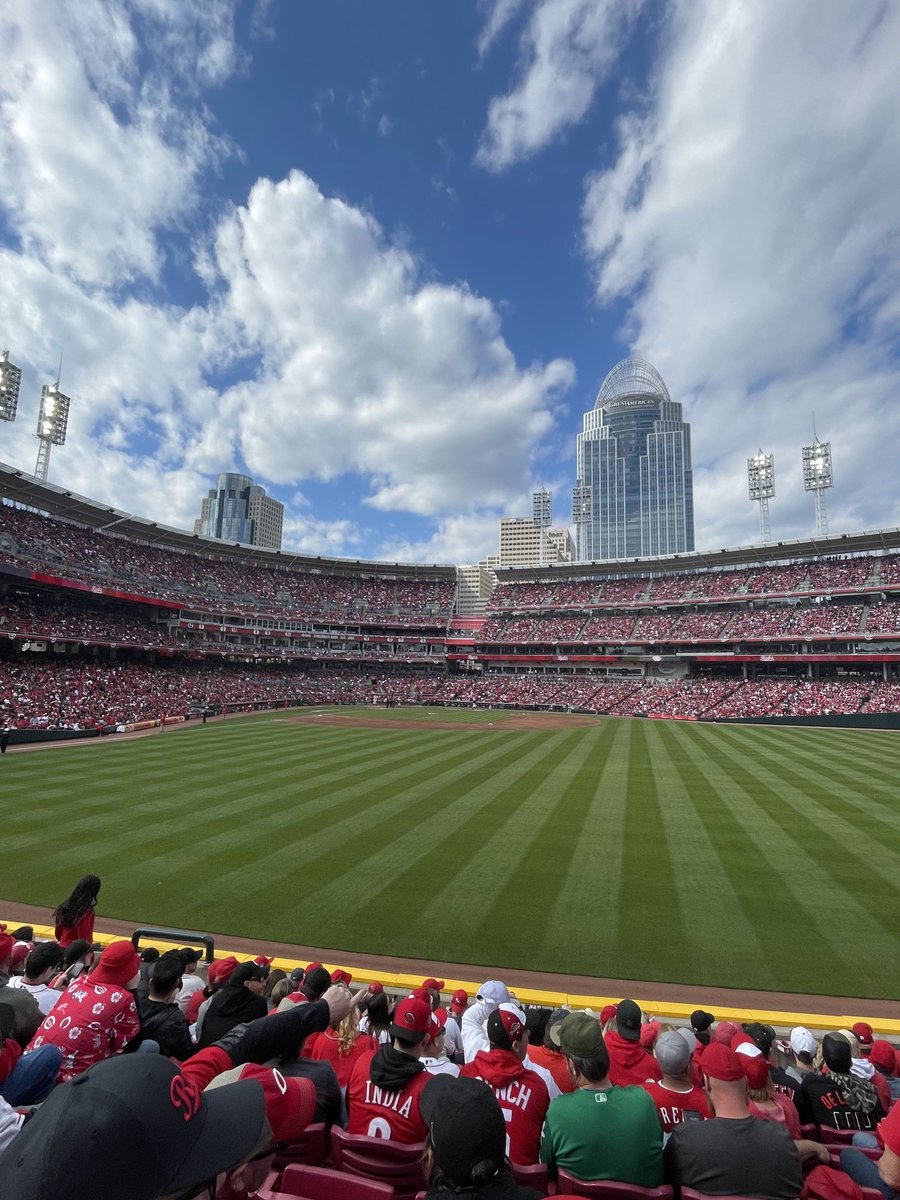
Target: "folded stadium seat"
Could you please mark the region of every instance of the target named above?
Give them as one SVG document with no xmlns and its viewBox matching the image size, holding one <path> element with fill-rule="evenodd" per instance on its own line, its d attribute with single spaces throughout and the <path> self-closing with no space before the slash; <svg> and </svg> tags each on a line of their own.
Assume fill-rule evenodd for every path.
<svg viewBox="0 0 900 1200">
<path fill-rule="evenodd" d="M 283 1172 L 273 1171 L 267 1178 L 265 1183 L 255 1194 L 258 1200 L 360 1200 L 393 1200 L 395 1193 L 390 1185 L 325 1168 L 296 1163 L 287 1165 Z"/>
<path fill-rule="evenodd" d="M 309 1125 L 297 1139 L 278 1146 L 273 1161 L 273 1169 L 279 1171 L 292 1163 L 320 1166 L 326 1161 L 330 1145 L 327 1125 L 323 1122 Z"/>
<path fill-rule="evenodd" d="M 412 1200 L 418 1191 L 426 1188 L 427 1184 L 422 1165 L 425 1142 L 407 1144 L 389 1139 L 373 1138 L 363 1135 L 351 1135 L 335 1124 L 331 1130 L 331 1154 L 334 1169 L 391 1184 L 398 1200 Z"/>
<path fill-rule="evenodd" d="M 820 1140 L 824 1145 L 837 1144 L 844 1146 L 848 1146 L 852 1144 L 852 1139 L 856 1131 L 852 1130 L 839 1130 L 823 1125 L 820 1128 Z"/>
<path fill-rule="evenodd" d="M 586 1196 L 604 1200 L 671 1200 L 674 1191 L 670 1185 L 664 1185 L 654 1188 L 645 1188 L 638 1185 L 608 1180 L 587 1181 L 579 1179 L 563 1169 L 557 1171 L 557 1194 Z M 689 1190 L 682 1188 L 682 1197 L 690 1197 Z M 730 1196 L 728 1200 L 738 1200 Z"/>
<path fill-rule="evenodd" d="M 801 1138 L 816 1141 L 820 1140 L 817 1127 L 813 1122 L 801 1124 L 800 1128 Z"/>
<path fill-rule="evenodd" d="M 547 1165 L 540 1163 L 527 1165 L 509 1163 L 510 1168 L 517 1184 L 521 1187 L 531 1188 L 546 1195 L 548 1191 L 549 1179 L 549 1171 Z"/>
<path fill-rule="evenodd" d="M 681 1196 L 682 1200 L 722 1200 L 722 1196 L 714 1196 L 711 1194 L 703 1193 L 693 1189 L 681 1187 Z M 729 1194 L 728 1200 L 759 1200 L 751 1196 L 738 1196 Z M 865 1200 L 871 1200 L 867 1196 Z"/>
</svg>

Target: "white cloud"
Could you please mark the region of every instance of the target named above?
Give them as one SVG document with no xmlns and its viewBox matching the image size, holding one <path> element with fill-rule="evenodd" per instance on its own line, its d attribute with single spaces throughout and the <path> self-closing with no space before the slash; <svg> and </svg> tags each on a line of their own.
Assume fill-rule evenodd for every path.
<svg viewBox="0 0 900 1200">
<path fill-rule="evenodd" d="M 483 57 L 487 54 L 494 43 L 520 10 L 523 5 L 523 0 L 494 0 L 483 5 L 486 12 L 486 19 L 477 41 L 478 56 Z"/>
<path fill-rule="evenodd" d="M 62 6 L 50 0 L 30 0 L 29 5 L 7 6 L 0 15 L 0 38 L 4 46 L 4 70 L 0 88 L 0 203 L 26 251 L 89 285 L 112 286 L 141 277 L 156 279 L 163 261 L 156 238 L 157 230 L 176 227 L 197 203 L 199 175 L 226 143 L 212 133 L 202 114 L 182 101 L 200 85 L 219 83 L 236 68 L 231 4 L 200 3 L 185 7 L 172 0 L 141 0 L 134 18 L 123 3 L 81 0 L 77 6 Z M 133 22 L 138 15 L 148 26 L 165 69 L 139 71 L 140 47 Z"/>
<path fill-rule="evenodd" d="M 746 498 L 746 461 L 759 445 L 776 453 L 778 497 L 771 506 L 775 538 L 809 533 L 814 527 L 812 498 L 803 494 L 799 473 L 800 445 L 811 440 L 813 409 L 821 438 L 834 442 L 835 490 L 828 496 L 832 531 L 900 523 L 900 499 L 893 484 L 900 422 L 896 399 L 900 377 L 896 355 L 900 310 L 900 124 L 900 81 L 895 60 L 900 38 L 900 8 L 894 5 L 746 4 L 744 0 L 684 1 L 675 14 L 663 45 L 650 111 L 622 118 L 616 162 L 589 182 L 584 207 L 584 236 L 601 303 L 625 297 L 629 304 L 627 333 L 635 349 L 659 368 L 674 395 L 688 398 L 693 427 L 698 545 L 745 543 L 758 537 L 755 511 Z"/>
<path fill-rule="evenodd" d="M 291 513 L 286 511 L 283 528 L 282 548 L 304 554 L 338 557 L 347 557 L 362 543 L 362 537 L 357 525 L 348 519 L 324 520 L 316 518 L 307 513 Z"/>
<path fill-rule="evenodd" d="M 491 99 L 486 127 L 475 160 L 490 170 L 499 171 L 538 152 L 584 116 L 592 102 L 598 85 L 611 72 L 642 0 L 543 0 L 535 6 L 522 39 L 519 80 L 508 94 Z M 482 54 L 511 19 L 517 6 L 508 0 L 501 0 L 492 8 L 478 44 Z"/>
<path fill-rule="evenodd" d="M 378 549 L 378 558 L 385 561 L 441 563 L 473 563 L 499 550 L 499 518 L 510 514 L 506 509 L 494 511 L 450 516 L 437 520 L 433 534 L 420 540 L 396 538 L 385 541 Z"/>
<path fill-rule="evenodd" d="M 572 365 L 561 360 L 520 370 L 502 336 L 495 307 L 463 287 L 421 282 L 414 256 L 387 241 L 373 217 L 341 200 L 325 197 L 310 178 L 296 171 L 283 182 L 258 181 L 247 204 L 220 224 L 213 253 L 227 290 L 222 309 L 263 357 L 261 374 L 222 397 L 223 413 L 239 430 L 240 449 L 250 468 L 284 484 L 309 476 L 327 480 L 355 471 L 372 479 L 368 502 L 373 508 L 432 515 L 504 504 L 527 483 L 531 450 L 552 424 L 548 407 L 554 395 L 573 381 Z"/>
</svg>

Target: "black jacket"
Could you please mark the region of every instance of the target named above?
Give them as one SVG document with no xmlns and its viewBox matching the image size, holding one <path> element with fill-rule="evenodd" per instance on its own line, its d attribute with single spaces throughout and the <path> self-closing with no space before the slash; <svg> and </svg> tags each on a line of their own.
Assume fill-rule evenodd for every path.
<svg viewBox="0 0 900 1200">
<path fill-rule="evenodd" d="M 141 1041 L 154 1040 L 159 1044 L 161 1054 L 182 1061 L 192 1055 L 196 1049 L 191 1039 L 187 1019 L 177 1005 L 138 997 L 137 1005 L 141 1026 Z"/>
</svg>

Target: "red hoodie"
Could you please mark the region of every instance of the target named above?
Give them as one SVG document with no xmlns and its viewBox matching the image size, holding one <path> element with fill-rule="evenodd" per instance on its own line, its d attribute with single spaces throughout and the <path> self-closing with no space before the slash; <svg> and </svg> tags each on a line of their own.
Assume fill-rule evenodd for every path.
<svg viewBox="0 0 900 1200">
<path fill-rule="evenodd" d="M 539 1162 L 540 1141 L 544 1118 L 550 1102 L 547 1086 L 538 1074 L 525 1066 L 515 1053 L 500 1049 L 478 1052 L 472 1061 L 461 1068 L 460 1075 L 484 1080 L 491 1087 L 500 1103 L 507 1129 L 507 1156 L 513 1164 L 530 1165 Z"/>
<path fill-rule="evenodd" d="M 627 1041 L 615 1030 L 611 1029 L 604 1036 L 610 1060 L 609 1079 L 611 1083 L 618 1086 L 641 1085 L 649 1079 L 660 1080 L 662 1076 L 656 1059 L 637 1042 Z"/>
</svg>

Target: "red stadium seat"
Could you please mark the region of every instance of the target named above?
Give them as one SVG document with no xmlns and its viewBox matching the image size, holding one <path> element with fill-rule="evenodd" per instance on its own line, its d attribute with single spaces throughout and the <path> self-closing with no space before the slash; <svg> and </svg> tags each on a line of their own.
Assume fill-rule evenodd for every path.
<svg viewBox="0 0 900 1200">
<path fill-rule="evenodd" d="M 852 1130 L 838 1130 L 822 1125 L 820 1128 L 820 1140 L 823 1144 L 828 1145 L 837 1144 L 843 1146 L 849 1146 L 856 1131 Z"/>
<path fill-rule="evenodd" d="M 261 1200 L 285 1200 L 289 1197 L 304 1200 L 393 1200 L 395 1194 L 393 1188 L 388 1184 L 346 1174 L 336 1170 L 296 1163 L 287 1166 L 283 1172 L 272 1171 L 265 1183 L 255 1194 Z"/>
<path fill-rule="evenodd" d="M 273 1161 L 273 1169 L 280 1171 L 291 1163 L 298 1163 L 319 1166 L 325 1162 L 329 1149 L 328 1127 L 324 1122 L 309 1125 L 298 1138 L 288 1143 L 283 1143 L 277 1148 Z"/>
<path fill-rule="evenodd" d="M 638 1185 L 609 1180 L 586 1181 L 579 1179 L 563 1169 L 559 1169 L 557 1175 L 557 1190 L 558 1194 L 586 1196 L 604 1200 L 671 1200 L 673 1193 L 672 1186 L 664 1185 L 654 1188 L 645 1188 Z M 682 1189 L 683 1198 L 690 1195 L 687 1189 Z"/>
<path fill-rule="evenodd" d="M 422 1164 L 425 1142 L 407 1144 L 388 1139 L 372 1138 L 362 1135 L 350 1135 L 337 1126 L 331 1128 L 331 1158 L 336 1169 L 391 1184 L 399 1200 L 412 1197 L 427 1184 Z"/>
<path fill-rule="evenodd" d="M 520 1187 L 531 1188 L 546 1195 L 549 1185 L 549 1171 L 547 1165 L 542 1163 L 523 1165 L 510 1163 L 509 1165 L 516 1182 Z"/>
</svg>

